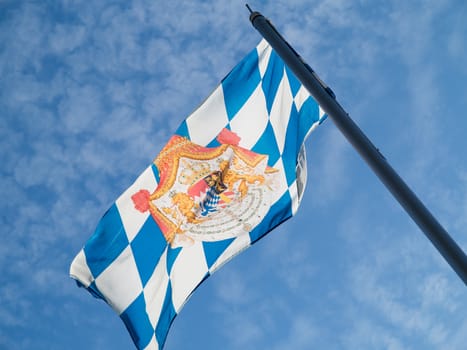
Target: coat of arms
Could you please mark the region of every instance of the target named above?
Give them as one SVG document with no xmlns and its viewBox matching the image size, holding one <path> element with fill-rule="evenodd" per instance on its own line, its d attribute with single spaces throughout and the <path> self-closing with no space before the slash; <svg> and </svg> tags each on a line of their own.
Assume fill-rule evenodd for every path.
<svg viewBox="0 0 467 350">
<path fill-rule="evenodd" d="M 136 209 L 142 212 L 149 211 L 161 229 L 167 242 L 173 247 L 193 245 L 194 241 L 216 241 L 236 237 L 243 233 L 248 233 L 261 222 L 271 206 L 271 195 L 277 186 L 277 170 L 267 165 L 268 156 L 256 153 L 239 146 L 239 136 L 224 128 L 217 138 L 221 146 L 210 148 L 200 146 L 183 137 L 176 135 L 171 138 L 154 162 L 159 171 L 160 180 L 156 190 L 152 193 L 143 189 L 131 196 Z"/>
</svg>

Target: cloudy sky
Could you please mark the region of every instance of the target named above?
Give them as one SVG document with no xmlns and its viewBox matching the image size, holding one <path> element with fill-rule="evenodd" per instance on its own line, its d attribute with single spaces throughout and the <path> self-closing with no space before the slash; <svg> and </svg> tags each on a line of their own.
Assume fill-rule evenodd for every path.
<svg viewBox="0 0 467 350">
<path fill-rule="evenodd" d="M 146 0 L 52 1 L 0 0 L 0 213 L 2 242 L 0 249 L 0 349 L 132 349 L 131 339 L 118 316 L 103 302 L 94 298 L 67 276 L 71 261 L 89 237 L 102 214 L 150 163 L 179 124 L 201 102 L 238 61 L 258 43 L 261 38 L 250 24 L 243 1 L 170 1 Z M 302 207 L 296 216 L 221 269 L 197 290 L 175 321 L 166 342 L 166 349 L 463 349 L 467 341 L 467 289 L 328 119 L 307 141 L 309 181 Z M 467 3 L 460 0 L 413 1 L 279 0 L 249 2 L 270 19 L 302 56 L 334 90 L 339 101 L 465 251 L 467 248 L 467 40 Z"/>
</svg>

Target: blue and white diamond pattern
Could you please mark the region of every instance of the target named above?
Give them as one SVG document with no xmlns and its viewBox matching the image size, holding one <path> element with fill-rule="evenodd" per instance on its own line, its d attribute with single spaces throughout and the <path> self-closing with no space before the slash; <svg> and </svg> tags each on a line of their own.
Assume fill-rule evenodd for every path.
<svg viewBox="0 0 467 350">
<path fill-rule="evenodd" d="M 324 113 L 279 58 L 263 40 L 222 82 L 204 103 L 183 122 L 177 133 L 202 146 L 217 146 L 216 137 L 224 127 L 240 135 L 240 146 L 269 156 L 269 165 L 280 171 L 279 191 L 274 192 L 271 210 L 259 225 L 249 233 L 232 239 L 218 242 L 196 242 L 189 248 L 171 248 L 164 239 L 162 233 L 150 215 L 136 210 L 130 197 L 140 189 L 156 190 L 158 175 L 154 166 L 149 166 L 128 190 L 123 193 L 104 216 L 94 234 L 73 261 L 70 271 L 71 276 L 95 295 L 102 297 L 121 317 L 139 349 L 161 349 L 171 323 L 191 294 L 202 281 L 234 256 L 248 247 L 297 211 L 306 179 L 306 166 L 303 143 L 309 132 L 325 119 Z"/>
</svg>

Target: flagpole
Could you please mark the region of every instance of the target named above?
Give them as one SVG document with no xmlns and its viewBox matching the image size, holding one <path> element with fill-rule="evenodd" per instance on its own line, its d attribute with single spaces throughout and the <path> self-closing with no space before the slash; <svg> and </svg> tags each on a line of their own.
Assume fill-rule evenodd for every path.
<svg viewBox="0 0 467 350">
<path fill-rule="evenodd" d="M 254 11 L 247 5 L 250 15 L 250 20 L 252 24 L 284 61 L 348 140 L 376 174 L 392 194 L 420 228 L 435 247 L 467 286 L 467 257 L 463 251 L 418 198 L 390 165 L 379 151 L 353 121 L 347 113 L 336 100 L 334 93 L 317 75 L 310 67 L 285 40 L 268 19 L 258 12 Z"/>
</svg>

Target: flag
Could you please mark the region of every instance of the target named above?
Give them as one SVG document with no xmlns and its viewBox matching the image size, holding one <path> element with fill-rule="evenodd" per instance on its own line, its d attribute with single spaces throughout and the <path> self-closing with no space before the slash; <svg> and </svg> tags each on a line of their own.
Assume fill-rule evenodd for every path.
<svg viewBox="0 0 467 350">
<path fill-rule="evenodd" d="M 196 287 L 227 261 L 248 247 L 295 213 L 300 203 L 306 182 L 306 165 L 304 141 L 310 132 L 325 119 L 324 113 L 288 68 L 264 40 L 235 67 L 205 101 L 180 126 L 153 162 L 117 200 L 103 216 L 95 231 L 71 264 L 70 276 L 95 296 L 107 302 L 122 319 L 138 349 L 159 349 L 163 347 L 170 325 Z"/>
</svg>

